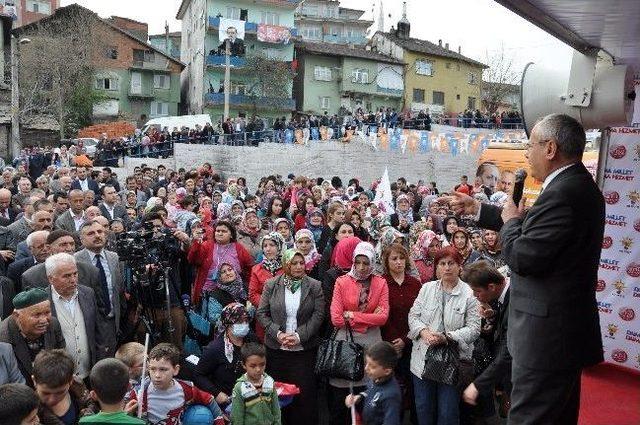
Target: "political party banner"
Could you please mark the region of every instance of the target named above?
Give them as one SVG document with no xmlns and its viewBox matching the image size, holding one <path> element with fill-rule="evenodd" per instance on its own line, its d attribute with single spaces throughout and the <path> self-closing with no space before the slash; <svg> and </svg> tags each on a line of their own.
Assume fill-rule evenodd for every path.
<svg viewBox="0 0 640 425">
<path fill-rule="evenodd" d="M 291 32 L 288 27 L 271 25 L 265 24 L 258 24 L 257 31 L 257 39 L 262 42 L 284 44 L 288 44 L 291 38 Z"/>
<path fill-rule="evenodd" d="M 221 41 L 225 40 L 228 38 L 230 38 L 232 42 L 236 39 L 244 40 L 245 36 L 245 21 L 226 18 L 219 18 L 219 26 L 218 30 L 219 32 L 218 36 Z M 236 29 L 234 34 L 233 29 Z"/>
<path fill-rule="evenodd" d="M 640 367 L 640 128 L 612 128 L 610 134 L 610 138 L 604 173 L 603 192 L 606 204 L 605 233 L 603 240 L 596 293 L 600 315 L 605 361 L 638 371 Z"/>
<path fill-rule="evenodd" d="M 390 181 L 387 167 L 385 167 L 384 173 L 379 183 L 376 188 L 375 196 L 373 201 L 378 207 L 382 211 L 389 216 L 395 212 L 393 205 L 393 195 L 391 191 Z"/>
<path fill-rule="evenodd" d="M 470 133 L 462 131 L 447 131 L 443 132 L 420 130 L 414 130 L 397 128 L 393 129 L 371 126 L 368 134 L 358 130 L 358 135 L 367 143 L 371 145 L 376 151 L 388 151 L 415 154 L 424 154 L 432 151 L 451 154 L 453 156 L 460 154 L 479 154 L 488 148 L 490 142 L 497 140 L 495 134 L 477 133 Z"/>
</svg>

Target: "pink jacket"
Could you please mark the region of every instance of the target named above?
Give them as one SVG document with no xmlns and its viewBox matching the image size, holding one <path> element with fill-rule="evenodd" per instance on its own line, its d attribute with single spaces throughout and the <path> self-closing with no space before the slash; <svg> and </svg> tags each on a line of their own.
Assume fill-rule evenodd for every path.
<svg viewBox="0 0 640 425">
<path fill-rule="evenodd" d="M 369 327 L 379 327 L 385 324 L 388 318 L 389 312 L 389 294 L 387 284 L 384 278 L 374 275 L 372 277 L 368 298 L 368 303 L 364 312 L 360 312 L 358 309 L 359 296 L 362 285 L 349 275 L 344 275 L 337 279 L 335 285 L 330 310 L 332 324 L 336 327 L 342 328 L 345 327 L 345 320 L 342 314 L 346 311 L 354 312 L 354 318 L 349 321 L 354 332 L 365 333 Z"/>
</svg>

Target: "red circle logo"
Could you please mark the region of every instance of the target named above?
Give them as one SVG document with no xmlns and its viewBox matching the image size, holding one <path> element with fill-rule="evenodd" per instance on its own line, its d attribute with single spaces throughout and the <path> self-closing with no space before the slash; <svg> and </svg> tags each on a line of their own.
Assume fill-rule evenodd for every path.
<svg viewBox="0 0 640 425">
<path fill-rule="evenodd" d="M 626 270 L 629 276 L 636 278 L 640 277 L 640 263 L 636 263 L 632 262 L 628 266 Z"/>
<path fill-rule="evenodd" d="M 634 222 L 634 226 L 633 226 L 636 231 L 640 232 L 640 219 L 639 219 Z"/>
<path fill-rule="evenodd" d="M 618 313 L 621 319 L 625 321 L 632 321 L 635 317 L 635 312 L 632 308 L 628 307 L 624 307 L 620 308 Z"/>
<path fill-rule="evenodd" d="M 613 243 L 613 241 L 611 237 L 607 236 L 606 235 L 603 239 L 602 245 L 602 249 L 607 249 L 611 247 Z"/>
<path fill-rule="evenodd" d="M 619 159 L 623 158 L 626 154 L 626 147 L 623 145 L 615 145 L 610 148 L 610 155 L 615 159 Z"/>
<path fill-rule="evenodd" d="M 601 280 L 598 280 L 596 287 L 596 291 L 599 292 L 600 292 L 604 291 L 606 287 L 606 283 L 604 280 L 600 279 Z"/>
<path fill-rule="evenodd" d="M 615 361 L 619 363 L 625 363 L 628 359 L 628 355 L 625 350 L 619 349 L 614 349 L 611 354 L 611 358 Z"/>
<path fill-rule="evenodd" d="M 611 192 L 605 192 L 604 195 L 605 201 L 606 203 L 611 205 L 615 204 L 619 202 L 620 196 L 618 192 L 614 191 L 609 191 Z"/>
</svg>

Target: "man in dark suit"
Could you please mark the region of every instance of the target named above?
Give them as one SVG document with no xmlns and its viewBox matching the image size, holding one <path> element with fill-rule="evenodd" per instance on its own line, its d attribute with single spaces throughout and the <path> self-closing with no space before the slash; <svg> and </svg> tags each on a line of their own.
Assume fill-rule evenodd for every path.
<svg viewBox="0 0 640 425">
<path fill-rule="evenodd" d="M 14 283 L 15 287 L 15 292 L 17 293 L 22 291 L 22 277 L 24 272 L 36 264 L 44 262 L 48 256 L 49 248 L 46 243 L 49 232 L 44 230 L 43 230 L 30 233 L 26 241 L 31 253 L 28 257 L 18 260 L 9 265 L 7 275 Z"/>
<path fill-rule="evenodd" d="M 79 189 L 84 191 L 88 190 L 92 190 L 95 194 L 96 198 L 100 196 L 99 186 L 97 182 L 88 176 L 88 170 L 83 167 L 78 167 L 76 176 L 78 177 L 74 180 L 72 184 L 71 189 Z"/>
<path fill-rule="evenodd" d="M 129 218 L 125 207 L 119 203 L 119 196 L 114 186 L 106 185 L 101 188 L 103 202 L 99 206 L 102 215 L 110 221 L 117 219 L 122 219 L 125 228 L 128 228 L 129 222 Z"/>
<path fill-rule="evenodd" d="M 509 291 L 509 285 L 502 274 L 487 261 L 477 261 L 465 267 L 463 274 L 463 279 L 473 290 L 476 297 L 484 305 L 495 305 L 494 313 L 495 325 L 491 339 L 491 353 L 494 359 L 486 368 L 463 392 L 463 400 L 470 404 L 475 405 L 480 394 L 487 400 L 493 401 L 493 393 L 497 384 L 509 394 L 511 377 L 511 357 L 508 351 L 507 342 Z"/>
<path fill-rule="evenodd" d="M 581 161 L 586 141 L 584 129 L 576 120 L 566 115 L 553 114 L 543 118 L 532 130 L 527 155 L 532 177 L 543 182 L 541 194 L 526 213 L 523 202 L 517 207 L 509 197 L 503 209 L 479 202 L 463 194 L 457 193 L 447 199 L 456 213 L 475 214 L 481 227 L 500 231 L 505 260 L 512 272 L 508 336 L 508 347 L 513 359 L 512 374 L 512 403 L 509 424 L 577 424 L 580 398 L 580 380 L 582 368 L 599 363 L 604 359 L 595 290 L 604 226 L 605 201 L 592 177 Z"/>
<path fill-rule="evenodd" d="M 13 222 L 20 211 L 15 209 L 11 207 L 12 194 L 10 190 L 2 188 L 0 191 L 0 225 L 7 226 Z"/>
<path fill-rule="evenodd" d="M 69 203 L 69 209 L 60 215 L 55 222 L 55 227 L 70 232 L 75 235 L 77 235 L 79 228 L 84 222 L 84 195 L 82 190 L 76 189 L 70 192 L 68 197 Z"/>
</svg>

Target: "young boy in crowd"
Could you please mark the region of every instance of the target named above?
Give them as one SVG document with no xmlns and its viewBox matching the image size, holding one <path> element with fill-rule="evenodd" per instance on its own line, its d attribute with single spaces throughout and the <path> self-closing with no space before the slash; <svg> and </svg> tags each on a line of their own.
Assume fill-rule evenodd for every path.
<svg viewBox="0 0 640 425">
<path fill-rule="evenodd" d="M 245 343 L 241 350 L 242 366 L 246 372 L 237 381 L 232 393 L 232 403 L 231 420 L 234 425 L 281 425 L 281 414 L 274 380 L 264 372 L 266 365 L 266 351 L 263 345 L 255 343 Z"/>
<path fill-rule="evenodd" d="M 51 350 L 43 350 L 35 357 L 32 378 L 35 385 L 35 391 L 41 401 L 38 415 L 43 423 L 55 423 L 76 424 L 82 415 L 92 411 L 95 406 L 91 406 L 87 411 L 89 404 L 88 392 L 84 384 L 74 378 L 75 365 L 74 361 L 64 349 L 55 349 Z"/>
<path fill-rule="evenodd" d="M 180 418 L 185 409 L 191 404 L 199 404 L 208 407 L 212 413 L 214 418 L 213 425 L 224 425 L 224 419 L 220 408 L 212 395 L 197 388 L 190 382 L 174 378 L 178 375 L 180 368 L 180 351 L 175 345 L 168 343 L 160 343 L 149 352 L 148 365 L 150 382 L 145 381 L 142 391 L 142 396 L 139 401 L 137 391 L 131 390 L 129 394 L 130 398 L 142 404 L 143 419 L 152 424 L 175 425 L 180 424 Z"/>
<path fill-rule="evenodd" d="M 141 376 L 145 353 L 144 345 L 137 342 L 128 342 L 119 347 L 115 354 L 115 358 L 123 362 L 128 367 L 129 381 L 132 388 L 138 388 L 141 381 Z"/>
<path fill-rule="evenodd" d="M 401 417 L 401 407 L 402 401 L 400 388 L 393 375 L 398 359 L 396 351 L 390 343 L 382 341 L 369 347 L 366 353 L 365 371 L 370 380 L 365 391 L 357 395 L 349 394 L 345 400 L 345 405 L 349 408 L 354 405 L 361 411 L 364 425 L 399 425 Z"/>
<path fill-rule="evenodd" d="M 0 404 L 0 425 L 35 425 L 40 424 L 38 412 L 39 399 L 35 392 L 29 387 L 23 384 L 15 383 L 11 383 L 0 386 L 0 400 L 3 400 Z"/>
<path fill-rule="evenodd" d="M 90 380 L 92 389 L 90 393 L 90 397 L 100 404 L 100 412 L 94 415 L 84 417 L 80 419 L 79 424 L 101 424 L 106 423 L 123 425 L 134 424 L 144 425 L 146 423 L 141 419 L 131 416 L 123 410 L 123 399 L 129 388 L 129 371 L 126 365 L 120 360 L 113 358 L 106 358 L 96 363 L 90 373 Z M 124 408 L 135 412 L 136 404 L 134 400 Z"/>
</svg>

